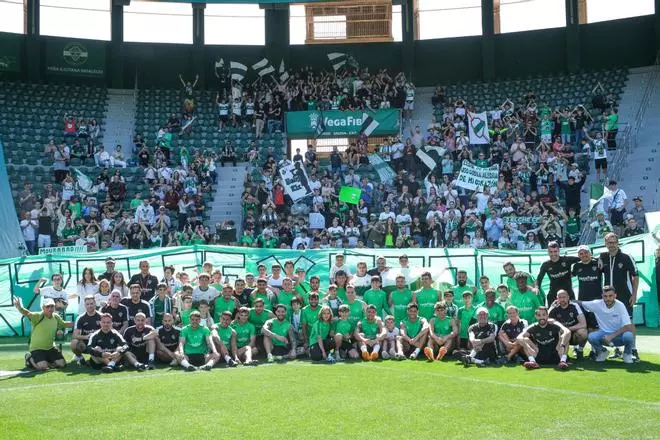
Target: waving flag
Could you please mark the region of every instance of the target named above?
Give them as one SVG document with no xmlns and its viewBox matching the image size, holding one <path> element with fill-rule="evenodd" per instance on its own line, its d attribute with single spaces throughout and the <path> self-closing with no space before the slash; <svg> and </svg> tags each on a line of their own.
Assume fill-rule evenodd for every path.
<svg viewBox="0 0 660 440">
<path fill-rule="evenodd" d="M 490 144 L 490 137 L 488 129 L 487 117 L 487 113 L 486 111 L 479 113 L 472 113 L 467 111 L 468 118 L 469 136 L 470 144 L 474 145 L 483 144 Z"/>
<path fill-rule="evenodd" d="M 243 80 L 245 76 L 248 69 L 247 66 L 239 62 L 231 61 L 230 64 L 230 71 L 232 80 L 241 81 Z"/>
<path fill-rule="evenodd" d="M 90 178 L 81 171 L 79 169 L 75 168 L 74 170 L 76 175 L 77 183 L 78 188 L 82 191 L 85 192 L 91 192 L 92 186 L 93 186 L 92 181 Z"/>
<path fill-rule="evenodd" d="M 336 72 L 340 68 L 347 63 L 347 54 L 343 53 L 334 52 L 326 54 L 328 58 L 332 63 L 333 68 Z"/>
<path fill-rule="evenodd" d="M 379 125 L 379 122 L 372 117 L 365 113 L 363 113 L 363 122 L 361 126 L 360 133 L 361 135 L 370 136 L 373 132 Z"/>
<path fill-rule="evenodd" d="M 270 64 L 268 59 L 267 58 L 263 58 L 263 59 L 253 65 L 252 64 L 252 69 L 257 71 L 259 76 L 261 77 L 268 74 L 275 72 L 275 68 Z"/>
<path fill-rule="evenodd" d="M 285 68 L 284 60 L 282 58 L 279 68 L 279 78 L 281 83 L 285 83 L 289 78 L 289 75 Z"/>
</svg>

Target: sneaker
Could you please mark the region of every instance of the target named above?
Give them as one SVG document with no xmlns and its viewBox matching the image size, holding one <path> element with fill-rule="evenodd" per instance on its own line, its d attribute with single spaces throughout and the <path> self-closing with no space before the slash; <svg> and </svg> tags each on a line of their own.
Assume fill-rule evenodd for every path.
<svg viewBox="0 0 660 440">
<path fill-rule="evenodd" d="M 622 357 L 622 353 L 621 350 L 617 347 L 616 349 L 615 347 L 614 353 L 608 358 L 613 359 L 620 358 Z"/>
<path fill-rule="evenodd" d="M 423 351 L 428 360 L 432 362 L 433 361 L 435 360 L 433 350 L 429 347 L 425 347 Z"/>
<path fill-rule="evenodd" d="M 412 360 L 416 360 L 418 356 L 418 354 L 415 354 L 414 352 L 410 354 L 409 359 Z"/>
<path fill-rule="evenodd" d="M 485 362 L 476 363 L 474 364 L 478 367 L 476 368 L 482 368 L 486 367 L 490 365 L 490 361 L 488 360 L 483 361 Z"/>
<path fill-rule="evenodd" d="M 149 361 L 147 365 L 146 366 L 147 370 L 153 370 L 155 369 L 155 365 L 154 361 Z"/>
<path fill-rule="evenodd" d="M 191 372 L 196 371 L 196 367 L 192 365 L 188 365 L 186 368 L 187 373 L 188 372 Z"/>
<path fill-rule="evenodd" d="M 463 355 L 461 359 L 461 361 L 463 364 L 464 368 L 468 368 L 471 363 L 471 359 L 470 356 L 466 355 Z"/>
<path fill-rule="evenodd" d="M 30 362 L 31 353 L 26 353 L 24 358 L 25 360 L 25 368 L 30 369 L 32 369 L 33 368 Z"/>
<path fill-rule="evenodd" d="M 395 359 L 398 360 L 404 360 L 406 359 L 405 355 L 401 353 L 397 353 L 395 356 Z"/>
<path fill-rule="evenodd" d="M 379 357 L 379 353 L 377 351 L 373 351 L 371 354 L 370 359 L 372 361 L 376 361 Z"/>
<path fill-rule="evenodd" d="M 123 364 L 118 364 L 114 366 L 113 369 L 116 372 L 120 372 L 125 370 L 125 365 Z"/>
<path fill-rule="evenodd" d="M 576 361 L 580 361 L 584 360 L 584 355 L 583 350 L 575 350 L 574 353 L 575 353 L 575 357 Z"/>
<path fill-rule="evenodd" d="M 283 356 L 273 356 L 273 358 L 274 360 L 279 362 L 280 361 L 283 359 Z"/>
<path fill-rule="evenodd" d="M 442 346 L 439 351 L 438 356 L 437 354 L 436 360 L 441 361 L 447 353 L 447 351 L 446 347 Z"/>
<path fill-rule="evenodd" d="M 640 362 L 641 360 L 639 356 L 638 351 L 637 349 L 632 349 L 632 358 L 634 362 Z"/>
<path fill-rule="evenodd" d="M 205 364 L 199 368 L 200 370 L 205 371 L 210 371 L 212 368 L 212 366 L 208 364 Z"/>
<path fill-rule="evenodd" d="M 609 356 L 609 352 L 607 349 L 603 348 L 601 352 L 597 353 L 595 359 L 596 362 L 603 362 L 607 360 Z"/>
<path fill-rule="evenodd" d="M 513 361 L 518 364 L 524 364 L 525 361 L 524 360 L 520 355 L 516 355 Z"/>
<path fill-rule="evenodd" d="M 558 364 L 558 368 L 561 370 L 567 370 L 569 367 L 568 363 L 564 361 L 560 361 Z"/>
<path fill-rule="evenodd" d="M 626 354 L 624 353 L 622 357 L 625 364 L 630 364 L 634 363 L 634 358 L 632 354 Z"/>
<path fill-rule="evenodd" d="M 496 362 L 497 365 L 504 365 L 508 364 L 508 359 L 506 356 L 502 356 L 498 358 Z"/>
<path fill-rule="evenodd" d="M 136 371 L 141 372 L 145 371 L 147 369 L 146 365 L 141 363 L 137 363 L 135 366 Z"/>
<path fill-rule="evenodd" d="M 389 352 L 385 351 L 383 351 L 382 354 L 382 358 L 385 360 L 389 360 L 391 356 L 390 356 Z"/>
<path fill-rule="evenodd" d="M 102 367 L 101 370 L 104 373 L 112 373 L 114 371 L 113 367 L 106 365 Z"/>
<path fill-rule="evenodd" d="M 267 361 L 268 363 L 272 363 L 274 360 L 274 356 L 272 354 L 268 354 L 267 357 Z"/>
<path fill-rule="evenodd" d="M 170 367 L 174 367 L 178 364 L 176 360 L 172 360 L 169 364 Z"/>
<path fill-rule="evenodd" d="M 368 351 L 363 351 L 362 353 L 361 351 L 361 356 L 364 361 L 369 361 L 370 359 L 370 353 L 369 355 Z"/>
<path fill-rule="evenodd" d="M 526 369 L 530 370 L 539 368 L 539 364 L 534 361 L 528 361 L 523 364 Z"/>
</svg>

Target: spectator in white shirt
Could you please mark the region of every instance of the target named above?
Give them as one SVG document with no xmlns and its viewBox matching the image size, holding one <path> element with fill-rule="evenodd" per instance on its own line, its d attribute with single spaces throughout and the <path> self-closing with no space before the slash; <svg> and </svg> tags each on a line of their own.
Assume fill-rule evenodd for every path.
<svg viewBox="0 0 660 440">
<path fill-rule="evenodd" d="M 308 249 L 311 245 L 311 238 L 307 236 L 307 230 L 306 228 L 302 228 L 299 233 L 299 234 L 293 241 L 292 245 L 292 249 L 298 249 L 302 244 L 303 248 L 301 249 Z"/>
<path fill-rule="evenodd" d="M 394 212 L 390 211 L 390 209 L 389 205 L 384 205 L 383 210 L 384 211 L 380 213 L 379 217 L 379 221 L 386 222 L 388 218 L 392 218 L 394 221 L 396 218 L 396 216 Z"/>
<path fill-rule="evenodd" d="M 155 216 L 153 207 L 149 203 L 149 199 L 143 199 L 143 203 L 136 208 L 135 219 L 136 223 L 144 222 L 146 224 L 153 224 L 154 214 Z"/>
<path fill-rule="evenodd" d="M 484 214 L 486 210 L 491 197 L 490 191 L 489 187 L 484 187 L 483 192 L 477 192 L 471 197 L 476 200 L 476 210 L 478 214 Z"/>
<path fill-rule="evenodd" d="M 31 254 L 36 254 L 36 232 L 38 228 L 38 222 L 36 216 L 32 216 L 28 211 L 24 215 L 25 217 L 20 223 L 21 230 L 28 250 Z"/>
<path fill-rule="evenodd" d="M 352 276 L 348 266 L 345 263 L 345 259 L 343 254 L 337 254 L 335 257 L 335 262 L 330 269 L 330 274 L 329 279 L 334 280 L 336 273 L 341 270 L 346 273 L 347 279 L 347 283 Z"/>
</svg>

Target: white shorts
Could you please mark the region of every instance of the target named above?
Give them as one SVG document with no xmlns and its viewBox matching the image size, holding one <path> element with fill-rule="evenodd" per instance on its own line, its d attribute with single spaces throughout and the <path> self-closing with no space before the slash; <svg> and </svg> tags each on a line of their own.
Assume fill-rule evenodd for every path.
<svg viewBox="0 0 660 440">
<path fill-rule="evenodd" d="M 404 105 L 404 110 L 413 110 L 414 108 L 414 101 L 407 101 L 407 99 Z"/>
</svg>

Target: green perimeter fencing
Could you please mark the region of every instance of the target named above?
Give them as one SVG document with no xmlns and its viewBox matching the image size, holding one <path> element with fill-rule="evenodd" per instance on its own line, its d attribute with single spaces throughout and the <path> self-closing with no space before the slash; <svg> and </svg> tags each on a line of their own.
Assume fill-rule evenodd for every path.
<svg viewBox="0 0 660 440">
<path fill-rule="evenodd" d="M 307 271 L 307 277 L 319 275 L 322 291 L 327 287 L 329 268 L 338 252 L 344 254 L 353 274 L 359 261 L 365 261 L 369 268 L 375 267 L 377 257 L 383 255 L 391 269 L 383 277 L 383 284 L 386 291 L 394 285 L 396 275 L 401 273 L 398 257 L 405 252 L 409 258 L 410 270 L 404 271 L 409 283 L 415 284 L 422 272 L 430 270 L 438 288 L 454 284 L 457 269 L 466 270 L 471 283 L 475 283 L 482 274 L 488 275 L 494 286 L 504 281 L 503 263 L 512 261 L 518 269 L 536 276 L 543 261 L 547 259 L 546 251 L 527 252 L 465 249 L 357 249 L 295 250 L 261 249 L 219 246 L 189 246 L 136 251 L 116 251 L 103 253 L 36 256 L 0 260 L 0 336 L 14 336 L 30 334 L 30 327 L 12 305 L 14 297 L 20 297 L 27 309 L 39 310 L 40 298 L 31 291 L 41 277 L 49 278 L 55 272 L 63 273 L 66 291 L 73 293 L 85 267 L 91 267 L 97 275 L 105 271 L 105 258 L 112 255 L 116 260 L 116 270 L 122 271 L 127 279 L 138 271 L 138 261 L 149 260 L 151 273 L 161 278 L 164 266 L 173 265 L 176 271 L 201 271 L 202 262 L 209 261 L 232 281 L 248 272 L 257 274 L 257 265 L 263 263 L 269 266 L 274 263 L 284 264 L 289 259 L 298 267 L 303 266 Z M 639 305 L 635 307 L 634 319 L 636 323 L 652 327 L 658 327 L 658 306 L 656 296 L 654 252 L 656 245 L 651 233 L 621 240 L 621 250 L 635 257 L 640 276 L 638 295 Z M 70 300 L 66 318 L 73 319 L 79 309 L 78 300 Z M 592 245 L 594 255 L 606 251 L 604 245 Z M 576 255 L 577 248 L 568 248 L 567 255 Z M 549 283 L 547 276 L 542 287 L 546 291 Z M 577 293 L 577 282 L 573 283 Z"/>
</svg>

